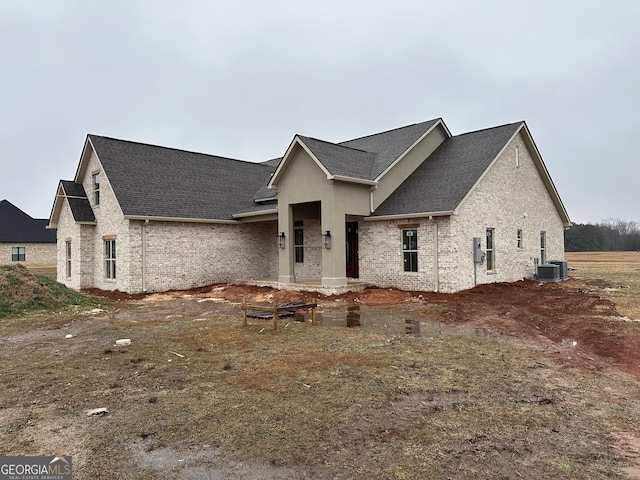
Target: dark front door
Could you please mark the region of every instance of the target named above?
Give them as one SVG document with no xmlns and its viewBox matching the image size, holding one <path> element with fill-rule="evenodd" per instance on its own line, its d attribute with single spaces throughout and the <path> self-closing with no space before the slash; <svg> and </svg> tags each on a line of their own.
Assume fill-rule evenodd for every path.
<svg viewBox="0 0 640 480">
<path fill-rule="evenodd" d="M 359 278 L 358 255 L 358 222 L 346 222 L 346 276 L 349 278 Z"/>
</svg>

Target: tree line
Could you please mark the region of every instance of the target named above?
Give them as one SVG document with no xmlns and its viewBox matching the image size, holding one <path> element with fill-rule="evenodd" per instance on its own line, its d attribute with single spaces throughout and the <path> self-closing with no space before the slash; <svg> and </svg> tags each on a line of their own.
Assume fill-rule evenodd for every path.
<svg viewBox="0 0 640 480">
<path fill-rule="evenodd" d="M 565 251 L 577 252 L 586 251 L 640 251 L 640 223 L 633 221 L 629 222 L 618 219 L 607 219 L 595 224 L 573 224 L 565 230 Z"/>
</svg>

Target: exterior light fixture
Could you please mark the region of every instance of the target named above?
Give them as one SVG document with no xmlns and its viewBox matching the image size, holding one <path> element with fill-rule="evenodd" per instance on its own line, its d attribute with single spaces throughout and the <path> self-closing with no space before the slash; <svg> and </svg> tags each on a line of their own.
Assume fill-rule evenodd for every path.
<svg viewBox="0 0 640 480">
<path fill-rule="evenodd" d="M 326 230 L 325 232 L 321 234 L 323 238 L 323 244 L 324 248 L 329 249 L 331 248 L 331 234 L 329 230 Z"/>
<path fill-rule="evenodd" d="M 284 249 L 285 247 L 285 232 L 280 232 L 278 236 L 278 245 L 280 249 Z"/>
</svg>

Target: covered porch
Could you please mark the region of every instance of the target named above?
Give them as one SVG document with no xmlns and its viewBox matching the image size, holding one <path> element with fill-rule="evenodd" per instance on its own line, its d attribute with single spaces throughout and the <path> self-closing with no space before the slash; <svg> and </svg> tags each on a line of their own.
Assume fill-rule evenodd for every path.
<svg viewBox="0 0 640 480">
<path fill-rule="evenodd" d="M 301 279 L 291 283 L 284 284 L 279 282 L 277 278 L 255 278 L 247 281 L 246 284 L 254 286 L 269 287 L 276 289 L 283 289 L 304 292 L 314 292 L 326 295 L 338 295 L 344 293 L 361 291 L 369 287 L 374 286 L 370 283 L 361 281 L 355 279 L 351 279 L 347 281 L 346 285 L 329 287 L 323 286 L 321 280 L 317 279 Z"/>
<path fill-rule="evenodd" d="M 280 209 L 278 221 L 278 277 L 271 279 L 254 279 L 262 284 L 284 289 L 338 293 L 366 288 L 369 284 L 359 281 L 358 246 L 358 226 L 362 216 L 346 214 L 344 207 L 337 208 L 322 201 L 288 204 L 286 210 Z"/>
</svg>

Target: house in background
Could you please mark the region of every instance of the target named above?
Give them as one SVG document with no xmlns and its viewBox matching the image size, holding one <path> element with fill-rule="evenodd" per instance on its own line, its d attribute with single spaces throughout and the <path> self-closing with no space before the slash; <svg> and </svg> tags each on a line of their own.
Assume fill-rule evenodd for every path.
<svg viewBox="0 0 640 480">
<path fill-rule="evenodd" d="M 282 158 L 258 164 L 88 134 L 73 181 L 60 181 L 49 224 L 58 230 L 58 279 L 71 287 L 141 292 L 188 288 L 216 283 L 250 283 L 334 293 L 370 285 L 416 290 L 455 292 L 481 283 L 513 281 L 534 276 L 536 264 L 564 257 L 564 228 L 571 222 L 524 121 L 453 136 L 441 118 L 339 143 L 296 135 Z"/>
<path fill-rule="evenodd" d="M 55 265 L 57 260 L 56 249 L 56 230 L 47 229 L 48 219 L 34 219 L 5 199 L 0 202 L 0 264 L 51 265 Z"/>
</svg>

